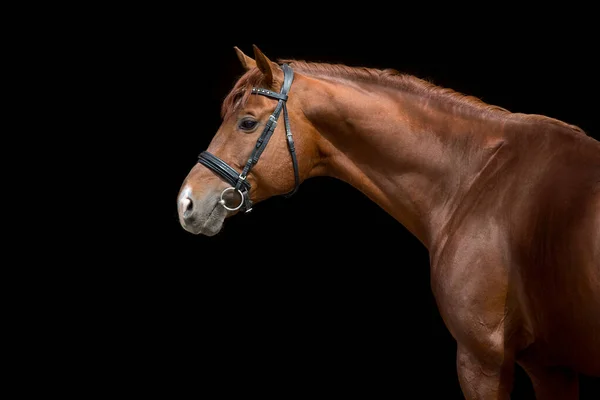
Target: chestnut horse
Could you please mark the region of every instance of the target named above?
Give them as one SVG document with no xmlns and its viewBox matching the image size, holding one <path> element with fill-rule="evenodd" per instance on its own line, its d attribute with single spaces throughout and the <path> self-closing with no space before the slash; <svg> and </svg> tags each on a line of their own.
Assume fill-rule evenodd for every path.
<svg viewBox="0 0 600 400">
<path fill-rule="evenodd" d="M 529 374 L 537 399 L 577 399 L 579 391 L 578 373 L 600 377 L 600 143 L 576 127 L 549 117 L 514 113 L 396 71 L 369 69 L 291 60 L 274 63 L 254 46 L 254 59 L 235 49 L 245 71 L 222 104 L 223 122 L 206 151 L 216 157 L 194 165 L 183 183 L 177 202 L 181 226 L 189 232 L 212 236 L 219 232 L 226 218 L 239 212 L 234 205 L 244 203 L 241 193 L 255 202 L 292 191 L 297 183 L 316 176 L 333 176 L 361 191 L 403 225 L 423 243 L 430 255 L 431 285 L 442 319 L 457 343 L 456 361 L 461 389 L 467 399 L 507 399 L 511 394 L 515 362 Z M 256 142 L 273 124 L 275 128 L 263 147 Z M 223 166 L 214 166 L 220 159 L 234 175 L 226 180 Z M 260 162 L 246 162 L 261 147 Z M 260 95 L 255 88 L 267 89 L 274 96 Z M 287 63 L 293 72 L 293 81 L 286 78 Z M 277 107 L 278 125 L 269 118 Z M 293 133 L 294 146 L 285 139 Z M 279 118 L 283 102 L 285 118 Z"/>
</svg>

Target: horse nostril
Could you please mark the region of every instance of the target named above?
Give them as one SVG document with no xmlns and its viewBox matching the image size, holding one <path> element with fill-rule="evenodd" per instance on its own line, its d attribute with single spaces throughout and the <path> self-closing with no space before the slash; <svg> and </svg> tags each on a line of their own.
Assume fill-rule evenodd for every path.
<svg viewBox="0 0 600 400">
<path fill-rule="evenodd" d="M 188 218 L 192 213 L 193 209 L 193 201 L 189 198 L 187 197 L 182 200 L 182 209 L 184 218 Z"/>
</svg>

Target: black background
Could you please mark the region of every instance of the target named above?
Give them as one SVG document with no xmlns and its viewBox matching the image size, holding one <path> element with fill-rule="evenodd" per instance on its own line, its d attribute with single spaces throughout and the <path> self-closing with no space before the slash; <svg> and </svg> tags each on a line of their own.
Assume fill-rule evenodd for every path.
<svg viewBox="0 0 600 400">
<path fill-rule="evenodd" d="M 113 246 L 128 251 L 119 259 L 127 265 L 117 273 L 120 324 L 132 328 L 122 341 L 132 362 L 143 365 L 157 377 L 153 385 L 175 377 L 172 386 L 199 385 L 193 390 L 268 395 L 286 399 L 294 394 L 336 396 L 357 394 L 369 399 L 391 391 L 391 397 L 401 397 L 415 389 L 416 398 L 462 399 L 455 368 L 456 345 L 440 318 L 429 285 L 428 254 L 424 246 L 403 227 L 356 190 L 334 179 L 317 178 L 304 182 L 292 199 L 273 198 L 255 206 L 253 212 L 228 219 L 222 232 L 213 238 L 194 236 L 179 227 L 175 199 L 185 177 L 220 125 L 220 103 L 243 71 L 232 48 L 236 45 L 251 56 L 254 43 L 271 59 L 288 58 L 400 70 L 517 112 L 544 114 L 579 126 L 598 139 L 600 134 L 595 97 L 598 89 L 595 32 L 583 9 L 574 16 L 508 9 L 492 24 L 493 8 L 475 17 L 465 11 L 461 18 L 404 10 L 389 13 L 383 5 L 371 10 L 364 5 L 348 14 L 295 6 L 285 11 L 276 5 L 263 13 L 256 4 L 245 9 L 236 6 L 222 12 L 207 8 L 196 10 L 145 10 L 128 14 L 120 24 L 123 33 L 112 37 L 107 59 L 99 60 L 112 77 L 118 76 L 119 96 L 113 97 L 112 113 L 128 121 L 115 129 L 115 145 L 134 166 L 116 196 L 125 213 Z M 523 372 L 518 368 L 514 399 L 533 398 L 530 383 Z M 599 385 L 588 378 L 582 378 L 582 398 L 597 398 Z"/>
</svg>

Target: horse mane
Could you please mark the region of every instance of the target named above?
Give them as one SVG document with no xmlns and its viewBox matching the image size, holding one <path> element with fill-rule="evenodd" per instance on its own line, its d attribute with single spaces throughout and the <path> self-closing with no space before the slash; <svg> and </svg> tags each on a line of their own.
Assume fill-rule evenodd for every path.
<svg viewBox="0 0 600 400">
<path fill-rule="evenodd" d="M 486 103 L 477 97 L 461 93 L 449 88 L 445 88 L 410 74 L 403 73 L 393 69 L 379 69 L 363 67 L 353 67 L 341 64 L 335 64 L 319 62 L 307 62 L 302 60 L 280 59 L 278 63 L 287 63 L 296 71 L 315 77 L 345 79 L 396 88 L 403 91 L 426 97 L 440 99 L 443 103 L 470 110 L 478 114 L 487 115 L 493 114 L 502 118 L 514 118 L 526 121 L 547 122 L 574 130 L 580 133 L 585 133 L 581 128 L 547 116 L 534 114 L 513 113 L 504 108 Z M 227 117 L 246 102 L 250 94 L 250 88 L 260 86 L 264 83 L 262 74 L 256 67 L 246 72 L 236 83 L 234 87 L 224 100 L 221 111 L 222 117 Z"/>
</svg>

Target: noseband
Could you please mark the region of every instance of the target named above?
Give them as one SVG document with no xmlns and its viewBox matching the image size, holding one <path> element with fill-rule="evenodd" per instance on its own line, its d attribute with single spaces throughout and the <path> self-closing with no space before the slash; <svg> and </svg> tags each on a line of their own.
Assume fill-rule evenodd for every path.
<svg viewBox="0 0 600 400">
<path fill-rule="evenodd" d="M 252 202 L 250 199 L 251 184 L 246 180 L 248 174 L 253 166 L 258 162 L 260 156 L 266 147 L 277 125 L 278 119 L 283 109 L 285 127 L 287 142 L 293 165 L 295 181 L 295 188 L 283 196 L 289 197 L 294 194 L 298 188 L 299 184 L 299 174 L 296 154 L 286 106 L 289 91 L 293 80 L 294 74 L 292 69 L 288 64 L 283 64 L 284 80 L 280 93 L 276 93 L 266 89 L 260 88 L 252 88 L 252 94 L 261 95 L 278 100 L 277 106 L 266 123 L 263 131 L 258 139 L 254 148 L 242 172 L 239 173 L 224 161 L 212 154 L 206 151 L 202 152 L 199 156 L 198 162 L 207 167 L 224 179 L 232 186 L 223 190 L 221 194 L 219 203 L 227 210 L 233 211 L 243 208 L 246 213 L 252 210 Z M 233 208 L 227 206 L 223 197 L 226 193 L 231 191 L 238 193 L 241 197 L 239 205 Z"/>
</svg>

